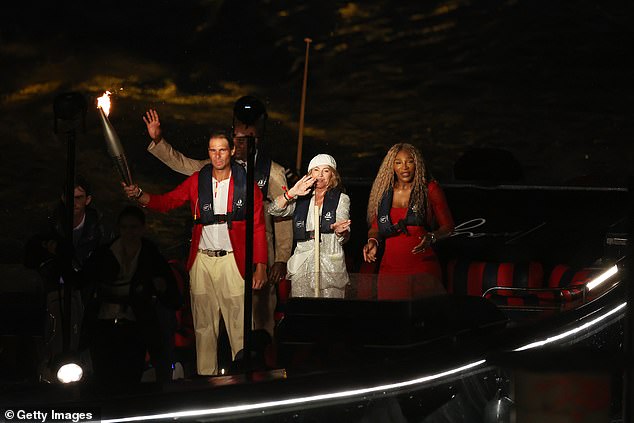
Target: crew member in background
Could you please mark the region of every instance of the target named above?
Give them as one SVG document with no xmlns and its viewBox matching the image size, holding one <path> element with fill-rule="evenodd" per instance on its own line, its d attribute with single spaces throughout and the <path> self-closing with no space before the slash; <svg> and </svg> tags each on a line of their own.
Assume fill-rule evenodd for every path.
<svg viewBox="0 0 634 423">
<path fill-rule="evenodd" d="M 47 224 L 28 240 L 25 246 L 25 266 L 38 271 L 42 279 L 46 296 L 48 318 L 46 332 L 52 334 L 43 347 L 39 372 L 44 379 L 50 379 L 55 376 L 51 367 L 57 356 L 63 352 L 62 307 L 65 289 L 71 286 L 71 321 L 69 350 L 76 351 L 81 348 L 80 342 L 81 324 L 83 320 L 84 308 L 92 293 L 94 286 L 81 279 L 81 270 L 85 263 L 97 248 L 113 240 L 113 232 L 104 222 L 102 214 L 94 207 L 92 187 L 86 178 L 77 174 L 74 179 L 73 202 L 72 240 L 66 240 L 66 208 L 68 203 L 63 194 L 57 206 L 47 219 Z M 90 367 L 87 353 L 82 355 L 85 367 Z"/>
<path fill-rule="evenodd" d="M 84 341 L 89 345 L 96 380 L 107 387 L 139 383 L 145 367 L 145 358 L 148 351 L 158 382 L 166 382 L 172 379 L 172 343 L 175 315 L 182 302 L 171 268 L 154 243 L 145 237 L 145 215 L 142 209 L 135 206 L 127 206 L 120 213 L 117 221 L 118 237 L 109 245 L 103 246 L 96 250 L 84 267 L 83 275 L 95 285 L 95 294 L 87 306 L 83 329 Z"/>
</svg>

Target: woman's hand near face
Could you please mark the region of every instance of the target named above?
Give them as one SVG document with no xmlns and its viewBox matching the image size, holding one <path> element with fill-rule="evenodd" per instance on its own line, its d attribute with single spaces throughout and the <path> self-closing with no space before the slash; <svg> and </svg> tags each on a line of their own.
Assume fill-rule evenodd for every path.
<svg viewBox="0 0 634 423">
<path fill-rule="evenodd" d="M 308 193 L 315 182 L 315 180 L 311 175 L 306 175 L 297 181 L 297 182 L 288 192 L 289 197 L 294 197 L 306 195 Z"/>
</svg>

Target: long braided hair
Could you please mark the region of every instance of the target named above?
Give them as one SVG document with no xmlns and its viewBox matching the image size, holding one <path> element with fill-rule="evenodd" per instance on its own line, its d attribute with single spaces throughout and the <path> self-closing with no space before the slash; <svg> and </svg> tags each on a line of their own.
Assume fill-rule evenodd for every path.
<svg viewBox="0 0 634 423">
<path fill-rule="evenodd" d="M 372 186 L 368 203 L 367 216 L 368 225 L 372 224 L 377 216 L 378 207 L 382 199 L 385 192 L 389 189 L 394 187 L 395 178 L 394 165 L 395 160 L 398 153 L 404 150 L 413 157 L 416 165 L 412 189 L 409 202 L 410 205 L 418 205 L 419 213 L 426 214 L 428 209 L 427 188 L 427 184 L 431 180 L 431 176 L 427 169 L 422 153 L 413 145 L 406 143 L 397 143 L 390 148 L 383 160 Z"/>
</svg>

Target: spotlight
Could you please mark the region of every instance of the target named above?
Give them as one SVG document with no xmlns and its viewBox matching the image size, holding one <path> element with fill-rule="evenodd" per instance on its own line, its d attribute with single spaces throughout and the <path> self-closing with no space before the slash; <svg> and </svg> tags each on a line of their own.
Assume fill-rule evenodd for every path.
<svg viewBox="0 0 634 423">
<path fill-rule="evenodd" d="M 70 383 L 77 382 L 81 380 L 83 376 L 83 369 L 79 364 L 71 362 L 72 363 L 67 363 L 60 366 L 57 372 L 57 377 L 58 381 L 64 384 Z"/>
<path fill-rule="evenodd" d="M 53 360 L 51 367 L 60 383 L 65 384 L 77 382 L 83 378 L 84 372 L 81 363 L 77 353 L 62 353 Z"/>
</svg>

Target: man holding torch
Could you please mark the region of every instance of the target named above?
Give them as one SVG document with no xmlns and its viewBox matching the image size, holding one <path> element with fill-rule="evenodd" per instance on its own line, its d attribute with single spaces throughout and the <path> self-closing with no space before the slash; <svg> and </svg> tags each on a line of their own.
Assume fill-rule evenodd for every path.
<svg viewBox="0 0 634 423">
<path fill-rule="evenodd" d="M 265 329 L 272 338 L 274 334 L 274 313 L 277 303 L 276 286 L 287 274 L 286 263 L 292 254 L 293 236 L 292 219 L 282 218 L 273 218 L 267 211 L 271 201 L 281 195 L 288 184 L 284 167 L 270 159 L 263 143 L 267 114 L 264 104 L 254 96 L 243 96 L 234 103 L 234 111 L 233 134 L 236 147 L 234 159 L 243 164 L 247 162 L 247 137 L 255 138 L 256 154 L 254 172 L 256 182 L 262 193 L 268 246 L 268 284 L 258 291 L 253 291 L 253 311 L 254 329 Z M 208 160 L 197 160 L 189 158 L 173 148 L 163 137 L 158 113 L 154 110 L 149 110 L 143 118 L 152 141 L 147 148 L 149 152 L 175 171 L 187 175 L 191 175 L 210 162 Z"/>
<path fill-rule="evenodd" d="M 217 132 L 209 138 L 208 149 L 210 163 L 192 175 L 172 191 L 161 195 L 145 193 L 138 185 L 123 185 L 125 194 L 143 206 L 155 210 L 165 212 L 189 202 L 194 222 L 190 251 L 187 266 L 190 276 L 192 311 L 196 338 L 197 370 L 200 375 L 214 375 L 218 373 L 217 344 L 220 316 L 224 316 L 233 356 L 243 348 L 244 320 L 244 292 L 246 216 L 246 172 L 243 167 L 230 161 L 236 150 L 231 136 Z M 255 267 L 253 274 L 253 289 L 260 290 L 266 282 L 267 245 L 261 191 L 254 188 L 253 221 L 253 263 Z"/>
</svg>

